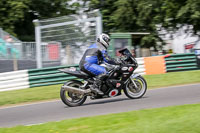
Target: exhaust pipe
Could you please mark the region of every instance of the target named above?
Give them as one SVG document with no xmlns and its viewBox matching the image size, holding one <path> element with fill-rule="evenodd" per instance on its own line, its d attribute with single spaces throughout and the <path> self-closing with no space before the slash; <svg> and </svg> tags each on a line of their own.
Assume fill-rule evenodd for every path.
<svg viewBox="0 0 200 133">
<path fill-rule="evenodd" d="M 84 90 L 77 88 L 69 86 L 64 86 L 66 85 L 62 86 L 62 90 L 63 89 L 70 92 L 75 93 L 77 93 L 83 95 L 91 92 L 91 90 L 90 89 Z"/>
</svg>

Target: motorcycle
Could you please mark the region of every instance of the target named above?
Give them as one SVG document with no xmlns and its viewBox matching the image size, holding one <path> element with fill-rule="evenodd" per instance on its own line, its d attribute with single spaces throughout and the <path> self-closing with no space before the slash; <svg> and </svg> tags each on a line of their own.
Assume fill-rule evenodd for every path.
<svg viewBox="0 0 200 133">
<path fill-rule="evenodd" d="M 78 106 L 82 105 L 86 100 L 88 96 L 92 99 L 98 99 L 112 97 L 118 96 L 122 94 L 122 90 L 127 97 L 131 99 L 137 99 L 142 97 L 146 92 L 147 88 L 147 84 L 145 80 L 140 74 L 134 73 L 134 71 L 138 66 L 138 64 L 136 60 L 132 55 L 129 50 L 125 48 L 118 52 L 122 55 L 117 59 L 121 62 L 120 65 L 112 65 L 104 63 L 100 64 L 103 66 L 107 69 L 109 74 L 108 75 L 102 82 L 103 82 L 100 88 L 100 89 L 104 94 L 105 95 L 100 95 L 96 94 L 90 90 L 90 88 L 93 84 L 95 77 L 93 77 L 75 68 L 71 68 L 61 69 L 59 70 L 70 75 L 75 76 L 82 80 L 70 80 L 65 83 L 64 84 L 61 88 L 60 92 L 60 96 L 63 103 L 71 107 Z"/>
</svg>

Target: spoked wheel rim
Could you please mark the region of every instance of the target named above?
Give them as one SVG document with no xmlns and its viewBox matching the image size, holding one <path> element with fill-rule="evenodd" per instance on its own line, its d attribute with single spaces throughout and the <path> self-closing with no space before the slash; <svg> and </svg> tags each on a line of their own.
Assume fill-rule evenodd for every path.
<svg viewBox="0 0 200 133">
<path fill-rule="evenodd" d="M 146 85 L 145 81 L 141 78 L 139 77 L 135 77 L 137 78 L 132 78 L 133 81 L 134 79 L 134 81 L 137 86 L 137 88 L 135 87 L 133 82 L 130 80 L 126 87 L 126 90 L 128 94 L 132 97 L 135 97 L 136 98 L 141 96 L 145 93 L 146 89 Z"/>
<path fill-rule="evenodd" d="M 69 102 L 74 103 L 80 103 L 84 98 L 84 96 L 80 94 L 73 93 L 71 92 L 65 91 L 64 95 L 66 100 Z M 78 88 L 81 86 L 78 84 L 70 84 L 69 86 Z"/>
</svg>

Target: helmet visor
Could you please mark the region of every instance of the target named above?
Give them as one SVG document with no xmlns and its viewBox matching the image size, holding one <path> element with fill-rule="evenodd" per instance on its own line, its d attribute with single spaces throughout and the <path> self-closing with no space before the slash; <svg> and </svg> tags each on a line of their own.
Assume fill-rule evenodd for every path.
<svg viewBox="0 0 200 133">
<path fill-rule="evenodd" d="M 110 38 L 104 36 L 103 39 L 104 41 L 108 43 L 109 41 L 110 43 Z"/>
</svg>

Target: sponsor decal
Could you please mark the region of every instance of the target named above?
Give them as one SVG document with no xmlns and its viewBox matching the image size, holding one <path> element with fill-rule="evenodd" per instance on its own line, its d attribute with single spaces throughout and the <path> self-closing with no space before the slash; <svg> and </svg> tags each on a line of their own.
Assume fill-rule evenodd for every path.
<svg viewBox="0 0 200 133">
<path fill-rule="evenodd" d="M 128 70 L 129 72 L 133 71 L 133 67 L 129 67 Z"/>
<path fill-rule="evenodd" d="M 118 90 L 116 89 L 112 90 L 111 90 L 109 94 L 110 97 L 113 97 L 117 95 L 118 94 Z"/>
<path fill-rule="evenodd" d="M 116 86 L 117 88 L 121 86 L 121 83 L 117 83 Z"/>
<path fill-rule="evenodd" d="M 128 67 L 122 67 L 123 72 L 124 71 L 128 70 Z"/>
</svg>

